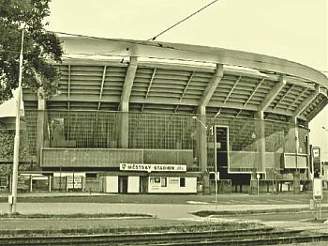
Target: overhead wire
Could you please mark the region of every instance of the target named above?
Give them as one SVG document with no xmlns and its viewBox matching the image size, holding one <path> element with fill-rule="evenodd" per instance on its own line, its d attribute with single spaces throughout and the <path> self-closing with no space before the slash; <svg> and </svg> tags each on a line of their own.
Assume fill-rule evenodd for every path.
<svg viewBox="0 0 328 246">
<path fill-rule="evenodd" d="M 147 46 L 157 47 L 159 48 L 176 50 L 181 51 L 186 51 L 186 49 L 183 49 L 178 47 L 172 46 L 169 44 L 161 43 L 157 41 L 155 42 L 146 42 L 149 41 L 154 41 L 160 36 L 182 23 L 199 13 L 214 4 L 220 0 L 214 0 L 199 9 L 191 14 L 172 25 L 153 37 L 147 40 L 142 41 L 134 40 L 122 39 L 119 41 L 132 45 L 137 44 Z M 99 37 L 87 35 L 79 34 L 74 34 L 65 32 L 51 31 L 47 30 L 47 32 L 51 33 L 64 35 L 76 37 L 80 37 L 98 40 L 117 41 L 119 40 L 117 39 L 107 38 L 103 37 Z M 118 51 L 120 52 L 124 51 L 128 51 L 132 48 L 130 46 L 126 46 L 125 48 L 114 49 L 106 52 L 107 54 L 100 54 L 103 56 L 114 56 L 114 54 L 110 55 L 108 53 L 113 53 Z M 193 59 L 171 59 L 174 60 L 191 61 L 200 62 L 200 61 Z M 208 62 L 201 61 L 201 62 L 206 63 Z M 88 55 L 86 54 L 80 54 L 83 55 Z M 207 63 L 211 63 L 213 62 L 209 62 Z M 148 57 L 151 58 L 153 57 Z"/>
<path fill-rule="evenodd" d="M 152 40 L 153 41 L 157 39 L 160 36 L 177 26 L 182 23 L 189 19 L 195 15 L 199 13 L 210 6 L 219 1 L 220 0 L 215 0 L 213 1 L 199 9 L 186 17 L 180 20 L 174 24 L 167 28 L 162 31 L 156 35 L 148 39 L 148 41 Z"/>
</svg>

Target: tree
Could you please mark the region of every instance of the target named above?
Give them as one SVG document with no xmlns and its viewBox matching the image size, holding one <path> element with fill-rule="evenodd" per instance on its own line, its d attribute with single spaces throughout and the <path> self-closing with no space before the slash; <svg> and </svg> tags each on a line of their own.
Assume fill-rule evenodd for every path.
<svg viewBox="0 0 328 246">
<path fill-rule="evenodd" d="M 12 95 L 11 90 L 18 87 L 19 56 L 22 31 L 24 27 L 24 53 L 23 76 L 23 86 L 31 88 L 35 91 L 40 87 L 43 86 L 45 97 L 55 92 L 58 79 L 59 73 L 54 64 L 61 62 L 62 50 L 59 39 L 52 33 L 46 31 L 45 28 L 48 24 L 44 19 L 50 14 L 49 5 L 49 0 L 0 0 L 0 87 L 2 94 L 2 100 L 9 99 Z M 41 77 L 42 85 L 39 78 L 36 77 Z"/>
</svg>

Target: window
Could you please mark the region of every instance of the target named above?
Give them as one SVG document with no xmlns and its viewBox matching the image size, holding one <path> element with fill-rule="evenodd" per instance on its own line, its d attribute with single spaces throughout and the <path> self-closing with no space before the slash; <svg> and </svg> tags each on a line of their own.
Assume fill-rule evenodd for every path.
<svg viewBox="0 0 328 246">
<path fill-rule="evenodd" d="M 167 187 L 167 178 L 165 177 L 161 177 L 161 187 Z"/>
<path fill-rule="evenodd" d="M 86 178 L 97 178 L 97 173 L 86 173 Z"/>
<path fill-rule="evenodd" d="M 186 187 L 186 182 L 185 177 L 181 177 L 180 180 L 180 187 Z"/>
<path fill-rule="evenodd" d="M 158 177 L 150 177 L 150 183 L 155 184 L 160 184 L 161 183 L 161 179 Z"/>
</svg>

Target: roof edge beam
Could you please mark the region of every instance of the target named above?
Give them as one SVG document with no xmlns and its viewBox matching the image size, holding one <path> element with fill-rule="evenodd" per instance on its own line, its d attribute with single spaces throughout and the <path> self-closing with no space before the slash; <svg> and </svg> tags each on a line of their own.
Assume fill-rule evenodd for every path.
<svg viewBox="0 0 328 246">
<path fill-rule="evenodd" d="M 287 90 L 283 96 L 282 94 L 282 96 L 278 101 L 273 107 L 274 110 L 286 97 L 294 87 L 294 84 L 292 84 Z"/>
<path fill-rule="evenodd" d="M 190 84 L 195 73 L 195 71 L 193 71 L 190 75 L 190 76 L 184 88 L 183 92 L 180 97 L 179 102 L 181 103 L 184 96 Z"/>
<path fill-rule="evenodd" d="M 294 103 L 292 103 L 287 107 L 286 111 L 290 109 L 292 107 L 296 105 L 296 103 L 299 99 L 300 98 L 304 95 L 305 95 L 305 93 L 310 89 L 306 87 L 295 99 L 293 102 Z"/>
<path fill-rule="evenodd" d="M 156 74 L 157 68 L 155 67 L 154 69 L 149 83 L 145 97 L 147 99 L 148 96 L 150 92 L 152 84 Z"/>
<path fill-rule="evenodd" d="M 242 77 L 240 75 L 236 81 L 235 81 L 233 86 L 229 92 L 223 103 L 223 104 L 227 104 L 226 103 L 230 97 L 234 90 L 237 86 Z"/>
<path fill-rule="evenodd" d="M 103 71 L 103 73 L 102 78 L 100 91 L 99 95 L 98 110 L 100 109 L 102 97 L 104 85 L 105 81 L 106 75 L 107 66 L 105 64 Z"/>
<path fill-rule="evenodd" d="M 263 83 L 265 80 L 265 78 L 262 78 L 256 86 L 252 93 L 251 94 L 248 98 L 246 102 L 245 101 L 244 106 L 246 106 L 253 97 L 259 88 Z"/>
<path fill-rule="evenodd" d="M 70 106 L 71 90 L 71 65 L 68 65 L 68 77 L 67 92 L 67 100 L 68 98 L 67 104 L 68 110 L 70 110 Z"/>
<path fill-rule="evenodd" d="M 306 116 L 307 120 L 310 121 L 320 112 L 325 108 L 328 103 L 328 98 L 326 97 L 325 99 L 320 102 L 312 112 L 307 115 Z"/>
<path fill-rule="evenodd" d="M 127 73 L 126 74 L 122 92 L 121 101 L 120 107 L 122 112 L 127 112 L 129 107 L 129 101 L 132 88 L 134 79 L 136 74 L 137 68 L 137 62 L 138 64 L 137 57 L 135 56 L 131 56 L 129 65 L 127 69 Z"/>
<path fill-rule="evenodd" d="M 215 91 L 217 87 L 223 76 L 223 65 L 221 64 L 217 64 L 216 66 L 216 70 L 213 76 L 207 86 L 201 99 L 200 100 L 199 107 L 206 107 Z"/>
<path fill-rule="evenodd" d="M 279 82 L 274 86 L 270 92 L 263 101 L 258 107 L 258 111 L 265 111 L 273 101 L 283 88 L 286 84 L 286 80 L 285 76 L 282 76 Z"/>
<path fill-rule="evenodd" d="M 300 115 L 312 102 L 320 93 L 320 89 L 319 88 L 321 87 L 317 86 L 316 85 L 316 89 L 314 93 L 304 101 L 300 104 L 300 105 L 295 111 L 293 115 L 294 118 L 295 116 L 295 118 L 300 116 Z"/>
</svg>

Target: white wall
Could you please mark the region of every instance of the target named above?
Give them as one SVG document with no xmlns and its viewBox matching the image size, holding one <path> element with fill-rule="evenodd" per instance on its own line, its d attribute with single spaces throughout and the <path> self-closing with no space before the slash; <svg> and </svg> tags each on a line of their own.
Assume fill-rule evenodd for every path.
<svg viewBox="0 0 328 246">
<path fill-rule="evenodd" d="M 105 188 L 105 192 L 112 193 L 118 193 L 118 176 L 106 176 L 105 179 L 106 177 L 105 181 L 106 179 L 105 185 L 106 183 Z"/>
<path fill-rule="evenodd" d="M 140 177 L 138 176 L 129 176 L 128 179 L 128 193 L 139 193 L 140 179 Z"/>
<path fill-rule="evenodd" d="M 323 166 L 324 173 L 322 177 L 322 179 L 328 181 L 328 166 L 326 165 Z"/>
<path fill-rule="evenodd" d="M 149 193 L 196 193 L 197 191 L 197 178 L 195 177 L 185 177 L 185 187 L 180 187 L 180 177 L 166 177 L 166 187 L 163 187 L 164 180 L 163 182 L 164 177 L 153 177 L 149 177 L 148 192 Z M 159 182 L 154 182 L 154 178 L 159 179 Z"/>
</svg>

